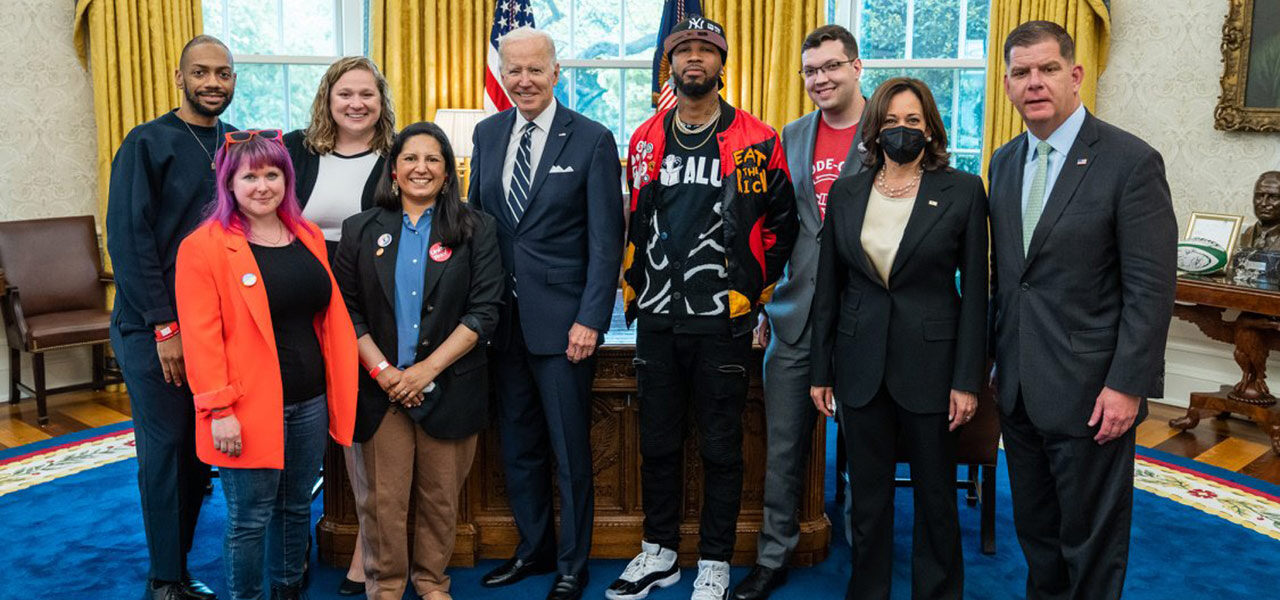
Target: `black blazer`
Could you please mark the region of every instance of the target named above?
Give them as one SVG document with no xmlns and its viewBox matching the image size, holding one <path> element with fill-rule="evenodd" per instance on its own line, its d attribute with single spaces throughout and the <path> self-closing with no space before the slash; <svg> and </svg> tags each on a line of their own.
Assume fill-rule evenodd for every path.
<svg viewBox="0 0 1280 600">
<path fill-rule="evenodd" d="M 886 287 L 867 256 L 859 239 L 876 170 L 869 170 L 838 180 L 830 190 L 827 214 L 820 237 L 819 263 L 812 309 L 811 378 L 814 386 L 835 386 L 835 398 L 852 409 L 867 405 L 884 383 L 897 404 L 915 413 L 948 412 L 950 389 L 978 393 L 985 364 L 987 300 L 987 205 L 981 179 L 970 174 L 949 169 L 924 172 Z M 959 293 L 956 284 L 957 269 L 960 274 Z"/>
<path fill-rule="evenodd" d="M 284 135 L 283 140 L 294 167 L 296 179 L 296 194 L 300 207 L 305 207 L 313 190 L 318 174 L 320 156 L 307 149 L 304 143 L 303 130 L 296 130 Z M 385 157 L 379 156 L 364 186 L 361 199 L 361 211 L 367 210 L 373 207 L 373 196 L 375 188 L 384 168 Z"/>
<path fill-rule="evenodd" d="M 479 226 L 465 245 L 453 248 L 451 256 L 443 262 L 428 260 L 425 270 L 425 292 L 416 361 L 421 361 L 437 349 L 460 323 L 476 331 L 481 340 L 474 349 L 457 360 L 437 378 L 443 394 L 420 424 L 429 435 L 442 439 L 460 439 L 482 430 L 487 424 L 488 384 L 486 341 L 492 334 L 497 321 L 504 287 L 502 268 L 497 248 L 494 219 L 478 211 L 471 211 Z M 398 339 L 394 308 L 395 265 L 403 217 L 401 212 L 377 207 L 349 218 L 343 223 L 342 236 L 332 266 L 343 295 L 358 337 L 369 334 L 389 361 L 396 360 Z M 387 395 L 367 372 L 360 376 L 354 442 L 366 442 L 375 433 L 390 404 Z M 392 241 L 379 256 L 377 238 L 388 233 Z M 433 225 L 428 244 L 439 243 L 439 229 Z"/>
<path fill-rule="evenodd" d="M 993 338 L 999 404 L 1009 415 L 1021 393 L 1030 421 L 1045 432 L 1081 437 L 1096 435 L 1097 428 L 1086 427 L 1102 386 L 1145 398 L 1163 396 L 1164 354 L 1175 294 L 1177 225 L 1160 153 L 1138 138 L 1088 114 L 1048 196 L 1025 257 L 1023 251 L 1021 194 L 1028 141 L 1025 133 L 997 150 L 990 163 L 993 282 Z M 1147 411 L 1143 401 L 1136 422 L 1141 422 Z"/>
</svg>

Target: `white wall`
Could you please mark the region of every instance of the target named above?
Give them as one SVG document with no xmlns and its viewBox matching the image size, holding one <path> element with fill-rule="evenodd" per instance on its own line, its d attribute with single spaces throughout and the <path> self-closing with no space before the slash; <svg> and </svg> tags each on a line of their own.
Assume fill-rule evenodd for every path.
<svg viewBox="0 0 1280 600">
<path fill-rule="evenodd" d="M 0 0 L 0 90 L 0 193 L 0 221 L 70 215 L 97 214 L 96 138 L 90 73 L 79 65 L 72 41 L 75 2 L 43 0 Z M 73 349 L 49 353 L 46 360 L 51 385 L 88 378 L 88 349 Z M 8 371 L 7 351 L 0 363 L 0 380 L 7 391 Z M 27 373 L 23 380 L 30 383 L 29 355 L 24 357 Z"/>
<path fill-rule="evenodd" d="M 1280 134 L 1223 132 L 1213 129 L 1213 112 L 1220 92 L 1221 60 L 1221 30 L 1229 4 L 1226 0 L 1120 0 L 1111 3 L 1113 29 L 1109 63 L 1099 82 L 1098 113 L 1101 118 L 1141 136 L 1163 154 L 1181 231 L 1192 211 L 1246 215 L 1246 223 L 1253 222 L 1251 196 L 1254 182 L 1262 171 L 1280 169 Z M 1240 377 L 1229 345 L 1210 340 L 1189 324 L 1175 318 L 1171 328 L 1167 354 L 1166 403 L 1185 405 L 1191 391 L 1216 390 L 1219 384 L 1235 383 Z M 1268 372 L 1280 379 L 1280 362 L 1273 357 Z"/>
</svg>

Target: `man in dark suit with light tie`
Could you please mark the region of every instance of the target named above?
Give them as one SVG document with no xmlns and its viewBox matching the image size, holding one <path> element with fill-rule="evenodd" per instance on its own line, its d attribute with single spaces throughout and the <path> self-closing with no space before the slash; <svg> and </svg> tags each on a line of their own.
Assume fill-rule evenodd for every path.
<svg viewBox="0 0 1280 600">
<path fill-rule="evenodd" d="M 1163 396 L 1163 359 L 1175 290 L 1176 221 L 1160 154 L 1138 138 L 1094 117 L 1082 107 L 1079 94 L 1084 69 L 1074 62 L 1074 42 L 1060 25 L 1038 20 L 1019 25 L 1005 42 L 1005 90 L 1029 129 L 993 154 L 990 169 L 990 194 L 995 375 L 1011 483 L 1016 530 L 1029 567 L 1026 598 L 1107 600 L 1121 596 L 1127 563 L 1133 495 L 1134 425 L 1146 415 L 1145 398 Z"/>
<path fill-rule="evenodd" d="M 499 47 L 501 80 L 515 106 L 480 122 L 475 129 L 469 202 L 496 217 L 500 255 L 508 276 L 506 302 L 495 338 L 496 391 L 507 494 L 521 538 L 514 557 L 482 578 L 488 587 L 512 584 L 531 574 L 559 571 L 548 599 L 576 600 L 586 585 L 593 516 L 593 499 L 589 392 L 594 373 L 594 353 L 611 321 L 621 260 L 624 221 L 618 148 L 609 129 L 555 102 L 552 92 L 560 73 L 552 38 L 541 31 L 521 27 L 504 36 Z M 560 537 L 557 545 L 551 490 L 553 456 L 560 500 Z"/>
</svg>

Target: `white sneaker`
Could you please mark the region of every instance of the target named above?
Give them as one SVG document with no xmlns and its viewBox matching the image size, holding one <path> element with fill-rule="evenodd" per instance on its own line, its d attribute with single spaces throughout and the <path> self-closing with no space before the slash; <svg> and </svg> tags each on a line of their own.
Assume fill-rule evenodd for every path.
<svg viewBox="0 0 1280 600">
<path fill-rule="evenodd" d="M 680 575 L 676 552 L 653 543 L 642 541 L 642 552 L 631 561 L 617 580 L 613 582 L 605 592 L 605 596 L 610 600 L 638 600 L 647 596 L 652 589 L 670 586 L 679 581 Z"/>
<path fill-rule="evenodd" d="M 691 600 L 727 600 L 730 592 L 730 568 L 727 562 L 721 561 L 699 560 L 698 565 L 698 574 L 693 585 Z"/>
</svg>

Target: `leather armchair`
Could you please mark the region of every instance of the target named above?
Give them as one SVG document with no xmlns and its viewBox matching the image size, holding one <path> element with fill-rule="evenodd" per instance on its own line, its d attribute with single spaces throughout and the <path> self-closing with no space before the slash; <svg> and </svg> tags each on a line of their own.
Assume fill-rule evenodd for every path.
<svg viewBox="0 0 1280 600">
<path fill-rule="evenodd" d="M 10 356 L 10 403 L 19 403 L 22 391 L 36 398 L 38 423 L 45 426 L 49 421 L 46 399 L 49 394 L 88 388 L 100 390 L 110 383 L 119 382 L 118 372 L 107 373 L 106 354 L 109 338 L 110 311 L 106 308 L 106 288 L 112 277 L 103 270 L 94 217 L 83 216 L 0 222 L 0 304 Z M 50 389 L 46 385 L 44 355 L 47 351 L 92 345 L 92 378 L 90 382 Z M 21 382 L 21 353 L 32 353 L 33 387 Z"/>
</svg>

